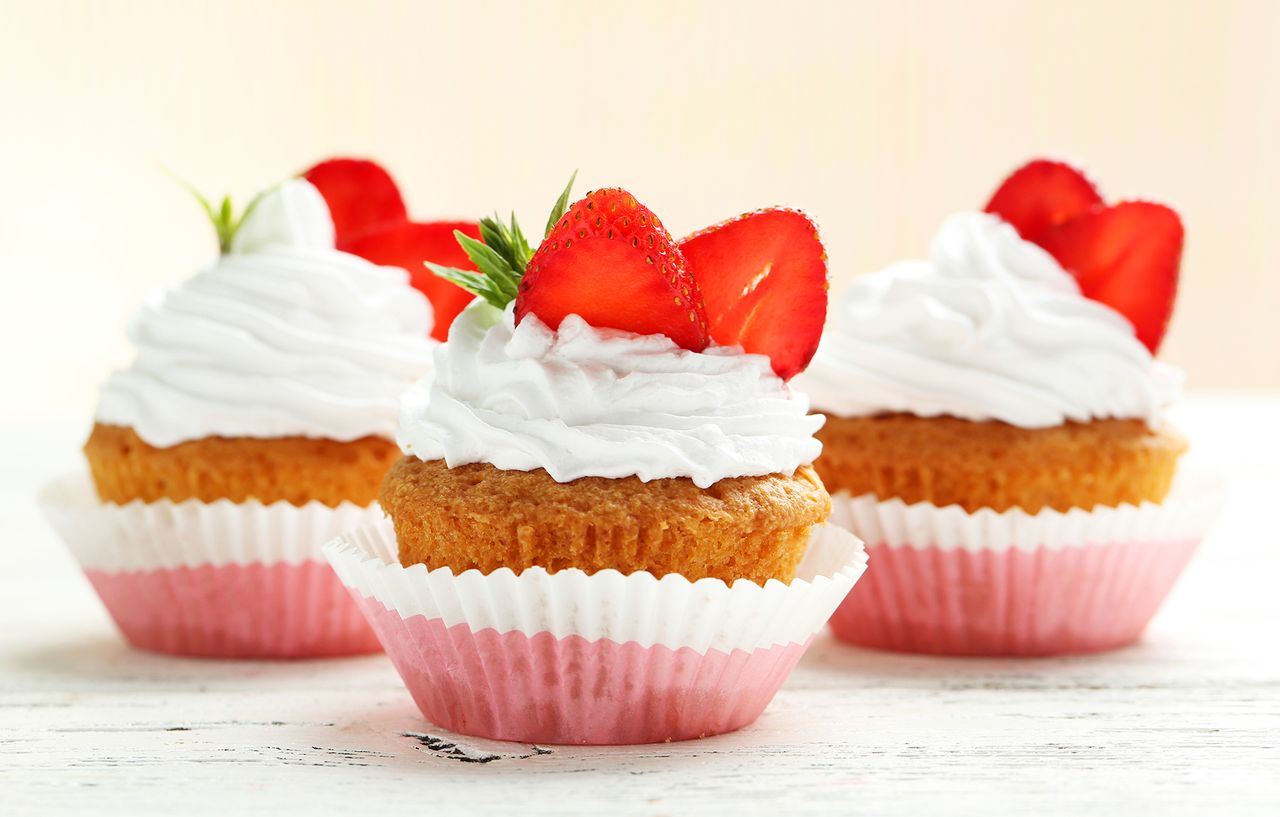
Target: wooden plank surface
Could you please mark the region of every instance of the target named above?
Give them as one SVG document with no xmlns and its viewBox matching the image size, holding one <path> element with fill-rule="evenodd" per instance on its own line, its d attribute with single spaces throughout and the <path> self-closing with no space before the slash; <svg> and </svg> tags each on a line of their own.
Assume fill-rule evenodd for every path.
<svg viewBox="0 0 1280 817">
<path fill-rule="evenodd" d="M 285 663 L 249 663 L 175 659 L 132 651 L 121 643 L 84 578 L 30 504 L 36 482 L 74 463 L 76 425 L 0 430 L 7 462 L 36 465 L 0 476 L 0 517 L 8 534 L 0 559 L 0 814 L 140 813 L 629 814 L 1214 814 L 1280 814 L 1280 534 L 1273 510 L 1280 505 L 1280 397 L 1191 399 L 1176 415 L 1191 435 L 1199 465 L 1222 469 L 1232 480 L 1232 500 L 1223 518 L 1141 644 L 1109 655 L 1035 660 L 945 659 L 875 653 L 819 640 L 758 724 L 736 734 L 687 743 L 615 748 L 540 747 L 460 738 L 424 722 L 384 657 Z"/>
</svg>

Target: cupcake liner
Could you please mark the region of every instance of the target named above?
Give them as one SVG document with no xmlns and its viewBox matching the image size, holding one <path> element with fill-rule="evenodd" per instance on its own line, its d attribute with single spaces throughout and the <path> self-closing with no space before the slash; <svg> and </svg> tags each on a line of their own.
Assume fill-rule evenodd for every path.
<svg viewBox="0 0 1280 817">
<path fill-rule="evenodd" d="M 866 557 L 860 541 L 834 525 L 817 527 L 796 578 L 792 583 L 704 580 L 638 573 L 526 570 L 517 574 L 507 568 L 488 574 L 399 565 L 393 527 L 385 522 L 349 533 L 326 546 L 325 554 L 361 605 L 424 716 L 440 727 L 471 736 L 551 744 L 630 744 L 689 739 L 737 730 L 758 718 L 816 634 L 865 569 Z"/>
<path fill-rule="evenodd" d="M 300 658 L 377 652 L 380 645 L 354 601 L 324 560 L 320 546 L 343 531 L 382 519 L 380 507 L 345 503 L 335 509 L 316 502 L 300 507 L 287 503 L 167 501 L 116 504 L 99 501 L 85 473 L 52 481 L 40 493 L 38 504 L 75 557 L 123 635 L 134 647 L 166 653 L 227 658 Z"/>
<path fill-rule="evenodd" d="M 969 513 L 956 506 L 941 507 L 841 493 L 833 497 L 832 523 L 843 525 L 865 539 L 874 570 L 837 610 L 830 622 L 837 638 L 857 645 L 901 651 L 962 655 L 1028 656 L 1101 651 L 1131 644 L 1141 635 L 1215 519 L 1226 497 L 1219 479 L 1195 475 L 1179 482 L 1164 503 L 1029 513 L 1016 509 L 1000 513 L 987 509 Z"/>
</svg>

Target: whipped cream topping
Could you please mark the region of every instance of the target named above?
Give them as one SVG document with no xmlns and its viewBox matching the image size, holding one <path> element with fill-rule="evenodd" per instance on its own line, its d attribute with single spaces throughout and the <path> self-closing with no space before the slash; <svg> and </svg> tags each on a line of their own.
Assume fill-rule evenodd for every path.
<svg viewBox="0 0 1280 817">
<path fill-rule="evenodd" d="M 144 441 L 159 448 L 207 436 L 256 437 L 304 436 L 349 441 L 371 435 L 394 437 L 400 392 L 430 368 L 432 311 L 427 298 L 410 286 L 408 273 L 401 268 L 379 266 L 334 248 L 334 228 L 326 203 L 317 189 L 305 180 L 290 180 L 262 197 L 240 226 L 227 253 L 182 285 L 150 297 L 132 323 L 128 334 L 138 350 L 132 365 L 111 375 L 102 388 L 96 418 L 101 423 L 132 427 Z"/>
<path fill-rule="evenodd" d="M 816 458 L 822 448 L 813 435 L 824 419 L 807 413 L 809 401 L 773 374 L 768 358 L 732 348 L 712 348 L 700 354 L 682 349 L 667 337 L 594 328 L 574 314 L 553 331 L 531 314 L 515 325 L 513 305 L 502 312 L 477 300 L 453 322 L 448 341 L 436 350 L 435 371 L 404 394 L 398 440 L 404 453 L 426 460 L 443 459 L 450 467 L 483 461 L 504 470 L 545 469 L 556 481 L 565 482 L 588 476 L 618 478 L 635 475 L 642 480 L 686 477 L 702 488 L 728 477 L 789 473 Z"/>
<path fill-rule="evenodd" d="M 1011 226 L 989 213 L 960 213 L 946 220 L 935 237 L 929 261 L 905 261 L 855 280 L 834 312 L 812 366 L 795 383 L 809 393 L 816 409 L 847 418 L 899 411 L 926 417 L 948 415 L 971 420 L 998 420 L 1025 428 L 1050 427 L 1068 421 L 1130 417 L 1156 425 L 1162 408 L 1177 398 L 1182 378 L 1178 371 L 1154 360 L 1125 318 L 1110 307 L 1082 296 L 1073 277 L 1039 246 L 1023 240 Z"/>
</svg>

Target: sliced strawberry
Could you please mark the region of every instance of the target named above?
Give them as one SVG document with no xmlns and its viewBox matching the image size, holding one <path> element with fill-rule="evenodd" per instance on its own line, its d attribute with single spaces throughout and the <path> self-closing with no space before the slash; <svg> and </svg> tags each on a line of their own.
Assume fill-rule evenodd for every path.
<svg viewBox="0 0 1280 817">
<path fill-rule="evenodd" d="M 317 187 L 328 204 L 335 227 L 337 243 L 341 244 L 382 226 L 407 221 L 407 210 L 396 184 L 387 171 L 374 162 L 362 159 L 334 158 L 316 165 L 303 174 L 304 178 Z"/>
<path fill-rule="evenodd" d="M 466 270 L 477 269 L 455 239 L 454 230 L 460 230 L 467 235 L 479 239 L 480 235 L 478 224 L 471 222 L 440 222 L 424 223 L 402 222 L 359 236 L 339 245 L 340 249 L 378 264 L 402 267 L 409 271 L 412 285 L 424 293 L 432 303 L 434 314 L 433 337 L 444 342 L 451 322 L 473 298 L 470 293 L 431 273 L 424 265 L 426 261 Z"/>
<path fill-rule="evenodd" d="M 1024 239 L 1034 241 L 1047 229 L 1083 214 L 1102 204 L 1102 199 L 1095 187 L 1079 170 L 1063 163 L 1042 159 L 1032 161 L 1017 170 L 1002 183 L 986 206 L 986 211 L 997 215 L 1015 227 Z"/>
<path fill-rule="evenodd" d="M 1124 202 L 1088 213 L 1047 230 L 1037 241 L 1075 276 L 1084 295 L 1108 305 L 1125 316 L 1134 325 L 1137 337 L 1155 354 L 1167 329 L 1176 295 L 1184 236 L 1183 225 L 1177 213 L 1166 206 L 1147 202 Z"/>
<path fill-rule="evenodd" d="M 641 334 L 664 334 L 686 350 L 702 351 L 709 343 L 702 299 L 684 256 L 656 216 L 627 192 L 617 188 L 597 190 L 570 206 L 528 263 L 515 304 L 517 322 L 532 313 L 553 329 L 569 314 L 577 314 L 593 326 L 614 328 Z"/>
<path fill-rule="evenodd" d="M 711 338 L 721 345 L 741 345 L 745 351 L 768 355 L 778 376 L 788 380 L 806 367 L 816 351 L 826 316 L 828 298 L 827 257 L 813 221 L 796 210 L 776 208 L 752 212 L 695 233 L 679 242 L 704 298 Z"/>
</svg>

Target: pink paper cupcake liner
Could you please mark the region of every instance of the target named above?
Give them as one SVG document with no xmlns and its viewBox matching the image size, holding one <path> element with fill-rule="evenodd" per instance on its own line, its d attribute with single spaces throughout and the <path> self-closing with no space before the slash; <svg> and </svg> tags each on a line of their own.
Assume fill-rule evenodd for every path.
<svg viewBox="0 0 1280 817">
<path fill-rule="evenodd" d="M 866 557 L 860 542 L 847 532 L 829 525 L 817 528 L 795 582 L 758 584 L 741 580 L 730 586 L 721 581 L 636 573 L 527 570 L 518 575 L 506 569 L 489 574 L 400 566 L 392 526 L 384 523 L 354 531 L 325 547 L 334 568 L 356 596 L 424 717 L 445 729 L 478 737 L 550 744 L 631 744 L 690 739 L 732 731 L 752 723 L 764 710 L 816 634 L 865 569 Z"/>
<path fill-rule="evenodd" d="M 967 512 L 960 508 L 877 500 L 874 496 L 835 495 L 832 520 L 866 539 L 873 569 L 833 615 L 830 623 L 837 638 L 857 645 L 890 650 L 954 655 L 1031 656 L 1102 651 L 1135 643 L 1163 602 L 1221 508 L 1225 494 L 1217 481 L 1203 479 L 1181 482 L 1165 503 L 1027 513 L 1020 510 Z"/>
<path fill-rule="evenodd" d="M 99 501 L 86 474 L 53 481 L 40 494 L 40 505 L 51 524 L 67 544 L 126 640 L 137 648 L 172 654 L 229 658 L 304 658 L 377 652 L 381 647 L 360 610 L 320 553 L 324 542 L 355 526 L 366 525 L 383 517 L 377 505 L 362 507 L 347 503 L 334 509 L 316 502 L 300 507 L 286 503 L 170 501 L 118 505 Z"/>
</svg>

